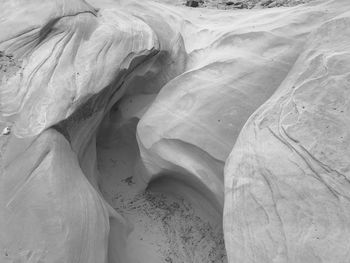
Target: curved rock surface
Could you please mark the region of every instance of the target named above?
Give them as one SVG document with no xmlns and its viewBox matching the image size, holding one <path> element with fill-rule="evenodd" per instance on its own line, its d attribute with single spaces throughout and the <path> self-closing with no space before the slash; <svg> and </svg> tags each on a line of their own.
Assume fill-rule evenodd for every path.
<svg viewBox="0 0 350 263">
<path fill-rule="evenodd" d="M 290 262 L 346 262 L 349 258 L 349 244 L 348 239 L 349 223 L 349 168 L 348 137 L 349 124 L 348 113 L 349 107 L 347 86 L 349 81 L 348 63 L 349 53 L 347 42 L 350 35 L 347 29 L 350 21 L 346 16 L 340 16 L 323 24 L 312 35 L 290 73 L 278 90 L 249 120 L 244 127 L 228 160 L 225 172 L 226 197 L 225 218 L 226 245 L 239 247 L 238 251 L 231 254 L 233 260 L 249 262 Z"/>
<path fill-rule="evenodd" d="M 350 261 L 349 233 L 350 229 L 349 200 L 349 112 L 348 92 L 349 78 L 350 4 L 347 0 L 313 1 L 305 5 L 287 8 L 231 11 L 194 9 L 154 2 L 99 0 L 55 0 L 43 1 L 3 0 L 0 12 L 0 128 L 4 131 L 0 139 L 0 262 L 130 263 L 157 262 L 235 262 L 250 263 L 291 262 L 344 263 Z"/>
</svg>

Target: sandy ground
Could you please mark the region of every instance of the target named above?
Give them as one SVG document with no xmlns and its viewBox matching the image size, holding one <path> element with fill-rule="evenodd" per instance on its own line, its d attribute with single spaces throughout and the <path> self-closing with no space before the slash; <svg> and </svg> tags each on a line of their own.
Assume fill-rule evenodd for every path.
<svg viewBox="0 0 350 263">
<path fill-rule="evenodd" d="M 127 243 L 127 252 L 132 263 L 140 263 L 148 262 L 157 263 L 216 263 L 227 262 L 222 231 L 222 215 L 215 209 L 199 194 L 194 190 L 176 180 L 166 179 L 159 180 L 151 184 L 145 191 L 141 191 L 138 184 L 133 179 L 133 173 L 138 153 L 138 148 L 135 138 L 136 118 L 120 126 L 112 123 L 100 136 L 98 142 L 98 166 L 101 176 L 100 188 L 105 198 L 133 227 Z"/>
</svg>

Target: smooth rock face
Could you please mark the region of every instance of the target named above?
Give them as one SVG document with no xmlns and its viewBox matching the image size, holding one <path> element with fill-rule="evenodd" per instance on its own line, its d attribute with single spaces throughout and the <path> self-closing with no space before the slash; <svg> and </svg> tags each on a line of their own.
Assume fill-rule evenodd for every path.
<svg viewBox="0 0 350 263">
<path fill-rule="evenodd" d="M 313 33 L 293 69 L 273 97 L 252 116 L 243 129 L 227 162 L 225 173 L 226 196 L 225 221 L 226 247 L 235 246 L 238 250 L 230 254 L 233 261 L 257 262 L 258 258 L 263 262 L 346 262 L 349 258 L 349 226 L 350 214 L 348 210 L 350 203 L 349 191 L 350 187 L 349 174 L 349 110 L 348 93 L 349 73 L 347 69 L 349 61 L 349 52 L 347 42 L 350 36 L 349 26 L 350 21 L 349 17 L 339 17 L 324 24 Z"/>
<path fill-rule="evenodd" d="M 135 263 L 187 262 L 296 263 L 322 262 L 342 263 L 350 261 L 349 146 L 349 81 L 350 1 L 317 1 L 291 8 L 256 10 L 224 11 L 189 8 L 144 1 L 80 0 L 3 0 L 0 12 L 0 130 L 4 131 L 0 137 L 0 262 Z"/>
</svg>

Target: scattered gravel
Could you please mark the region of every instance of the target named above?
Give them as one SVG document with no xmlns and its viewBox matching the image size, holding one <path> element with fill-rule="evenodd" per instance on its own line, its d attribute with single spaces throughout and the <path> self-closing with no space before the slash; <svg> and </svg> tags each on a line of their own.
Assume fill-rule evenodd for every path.
<svg viewBox="0 0 350 263">
<path fill-rule="evenodd" d="M 11 54 L 6 54 L 5 52 L 1 51 L 0 52 L 0 80 L 2 80 L 5 75 L 8 78 L 14 75 L 23 68 L 21 66 L 22 63 L 23 62 L 17 59 Z"/>
<path fill-rule="evenodd" d="M 289 7 L 307 3 L 313 0 L 189 0 L 182 3 L 185 5 L 191 7 L 203 7 L 212 8 L 225 9 L 223 10 L 230 9 L 241 9 L 264 8 L 285 7 Z"/>
<path fill-rule="evenodd" d="M 145 193 L 138 194 L 132 199 L 125 199 L 120 202 L 121 206 L 114 208 L 121 214 L 126 216 L 131 213 L 135 216 L 143 220 L 148 217 L 147 227 L 143 228 L 151 230 L 156 228 L 167 237 L 167 247 L 160 248 L 160 252 L 163 256 L 165 262 L 172 263 L 194 262 L 221 263 L 227 262 L 224 241 L 222 233 L 222 229 L 213 228 L 212 225 L 201 218 L 196 214 L 191 204 L 182 198 L 173 199 L 162 193 L 155 193 L 147 190 Z M 115 198 L 120 199 L 122 195 L 116 195 Z M 143 238 L 147 238 L 146 234 Z"/>
</svg>

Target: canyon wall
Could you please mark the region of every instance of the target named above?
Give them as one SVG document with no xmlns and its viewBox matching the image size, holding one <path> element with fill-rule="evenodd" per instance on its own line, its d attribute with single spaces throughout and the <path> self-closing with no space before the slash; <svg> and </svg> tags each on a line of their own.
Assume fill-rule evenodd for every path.
<svg viewBox="0 0 350 263">
<path fill-rule="evenodd" d="M 347 0 L 315 1 L 294 7 L 257 10 L 228 11 L 209 9 L 196 9 L 148 1 L 74 0 L 4 0 L 0 12 L 0 127 L 6 130 L 0 138 L 0 262 L 134 263 L 153 262 L 230 262 L 254 263 L 287 262 L 346 262 L 350 261 L 348 235 L 350 229 L 349 200 L 349 186 L 348 83 L 350 4 Z"/>
</svg>

